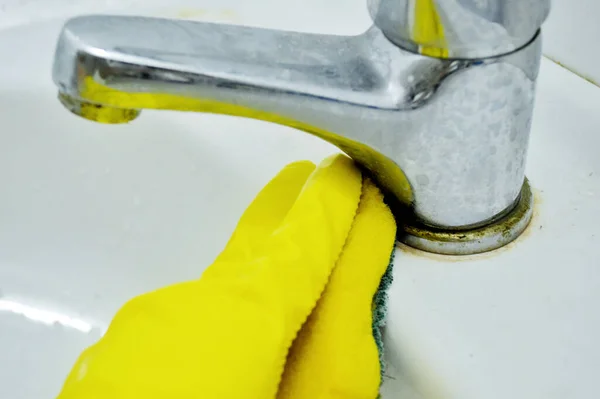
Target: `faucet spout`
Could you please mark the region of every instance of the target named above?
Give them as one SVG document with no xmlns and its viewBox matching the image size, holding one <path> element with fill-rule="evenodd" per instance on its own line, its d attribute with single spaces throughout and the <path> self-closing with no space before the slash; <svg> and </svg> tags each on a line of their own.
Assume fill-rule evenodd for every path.
<svg viewBox="0 0 600 399">
<path fill-rule="evenodd" d="M 494 57 L 478 59 L 452 59 L 431 57 L 403 49 L 391 40 L 376 25 L 358 36 L 336 36 L 296 33 L 229 25 L 139 17 L 87 16 L 68 20 L 62 31 L 55 54 L 53 77 L 64 105 L 75 113 L 97 121 L 126 122 L 136 117 L 140 109 L 161 109 L 216 113 L 249 117 L 294 127 L 333 143 L 364 167 L 387 193 L 395 214 L 402 215 L 406 232 L 428 230 L 439 232 L 472 231 L 499 220 L 518 206 L 524 184 L 524 169 L 540 53 L 540 38 L 538 32 L 520 49 Z M 495 242 L 465 252 L 480 252 L 502 245 Z M 434 250 L 438 252 L 459 253 L 454 250 Z"/>
<path fill-rule="evenodd" d="M 352 37 L 306 34 L 245 27 L 150 18 L 90 16 L 75 18 L 65 25 L 57 47 L 53 76 L 61 94 L 61 101 L 70 110 L 82 116 L 102 122 L 128 122 L 142 109 L 161 109 L 217 113 L 249 117 L 299 128 L 335 144 L 372 172 L 400 204 L 410 205 L 413 201 L 410 184 L 398 165 L 383 154 L 376 142 L 368 143 L 369 127 L 347 129 L 361 119 L 368 120 L 379 112 L 413 108 L 418 100 L 416 89 L 395 84 L 389 80 L 391 59 L 400 56 L 403 51 L 389 43 L 375 27 L 365 34 Z M 376 40 L 382 51 L 377 61 L 371 51 Z M 422 57 L 406 53 L 406 65 L 418 60 L 423 62 Z M 430 69 L 433 74 L 437 61 L 432 59 Z M 122 118 L 119 109 L 129 110 Z"/>
</svg>

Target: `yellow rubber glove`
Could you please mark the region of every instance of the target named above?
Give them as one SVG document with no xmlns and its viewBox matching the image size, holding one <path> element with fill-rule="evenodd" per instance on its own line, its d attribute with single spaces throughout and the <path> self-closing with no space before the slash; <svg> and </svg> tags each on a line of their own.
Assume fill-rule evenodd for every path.
<svg viewBox="0 0 600 399">
<path fill-rule="evenodd" d="M 246 211 L 225 250 L 198 280 L 173 285 L 133 298 L 117 313 L 104 337 L 82 353 L 64 384 L 58 399 L 184 399 L 209 398 L 244 399 L 376 399 L 380 382 L 380 373 L 377 349 L 372 333 L 372 301 L 380 280 L 388 265 L 395 238 L 395 222 L 378 189 L 345 156 L 327 158 L 318 168 L 307 161 L 289 165 L 265 187 Z"/>
</svg>

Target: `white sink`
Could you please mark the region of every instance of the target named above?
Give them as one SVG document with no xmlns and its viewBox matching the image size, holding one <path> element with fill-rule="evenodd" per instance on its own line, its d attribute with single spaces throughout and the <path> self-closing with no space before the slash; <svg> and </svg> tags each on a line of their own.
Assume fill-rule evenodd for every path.
<svg viewBox="0 0 600 399">
<path fill-rule="evenodd" d="M 117 126 L 96 125 L 71 115 L 58 103 L 50 72 L 54 44 L 63 20 L 55 20 L 0 32 L 0 345 L 0 399 L 54 398 L 79 352 L 100 337 L 115 312 L 129 297 L 170 283 L 198 277 L 225 244 L 240 215 L 260 188 L 288 162 L 306 158 L 317 162 L 337 149 L 297 130 L 250 120 L 209 115 L 145 111 L 134 124 Z M 595 378 L 600 372 L 600 310 L 600 257 L 598 223 L 600 219 L 600 158 L 596 155 L 600 144 L 600 89 L 551 62 L 543 60 L 528 168 L 537 200 L 534 220 L 525 235 L 509 246 L 489 254 L 457 258 L 430 255 L 399 246 L 386 335 L 390 379 L 384 381 L 384 399 L 401 398 L 522 399 L 587 398 L 598 396 Z M 362 0 L 309 1 L 310 5 L 261 0 L 246 4 L 234 0 L 206 10 L 175 7 L 143 13 L 217 20 L 293 30 L 346 34 L 362 32 L 370 22 Z M 335 13 L 343 3 L 344 18 Z"/>
</svg>

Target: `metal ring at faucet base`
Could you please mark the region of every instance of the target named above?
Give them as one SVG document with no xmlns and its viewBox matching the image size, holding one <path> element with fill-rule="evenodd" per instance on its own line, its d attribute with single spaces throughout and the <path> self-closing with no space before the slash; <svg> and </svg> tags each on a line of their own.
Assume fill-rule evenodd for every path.
<svg viewBox="0 0 600 399">
<path fill-rule="evenodd" d="M 521 235 L 531 220 L 533 213 L 533 196 L 529 182 L 525 179 L 520 196 L 514 208 L 503 217 L 494 221 L 487 225 L 469 230 L 452 231 L 432 228 L 428 226 L 412 224 L 403 225 L 404 233 L 399 240 L 412 247 L 432 253 L 451 255 L 470 255 L 490 251 L 501 247 L 511 242 Z"/>
</svg>

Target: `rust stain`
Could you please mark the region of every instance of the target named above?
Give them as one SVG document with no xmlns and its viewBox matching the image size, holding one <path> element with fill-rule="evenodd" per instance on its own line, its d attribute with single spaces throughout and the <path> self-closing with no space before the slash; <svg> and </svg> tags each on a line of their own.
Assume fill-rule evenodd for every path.
<svg viewBox="0 0 600 399">
<path fill-rule="evenodd" d="M 197 9 L 183 9 L 178 12 L 177 11 L 176 17 L 179 18 L 189 19 L 199 17 L 203 17 L 207 15 L 209 13 L 205 10 Z"/>
<path fill-rule="evenodd" d="M 241 22 L 241 18 L 235 11 L 231 10 L 222 10 L 219 15 L 223 19 L 232 22 Z"/>
<path fill-rule="evenodd" d="M 520 245 L 530 237 L 536 233 L 540 232 L 542 228 L 539 211 L 540 206 L 543 202 L 541 191 L 532 187 L 534 200 L 533 205 L 532 219 L 521 235 L 517 239 L 502 247 L 488 252 L 472 255 L 448 255 L 436 254 L 420 250 L 399 242 L 396 243 L 396 249 L 404 253 L 412 256 L 425 258 L 444 263 L 457 263 L 472 262 L 489 259 L 499 256 L 511 250 Z"/>
<path fill-rule="evenodd" d="M 233 22 L 239 22 L 242 20 L 239 16 L 235 11 L 227 9 L 219 10 L 208 10 L 191 8 L 187 9 L 180 9 L 175 15 L 176 18 L 187 19 L 199 19 L 199 18 L 211 20 Z"/>
</svg>

